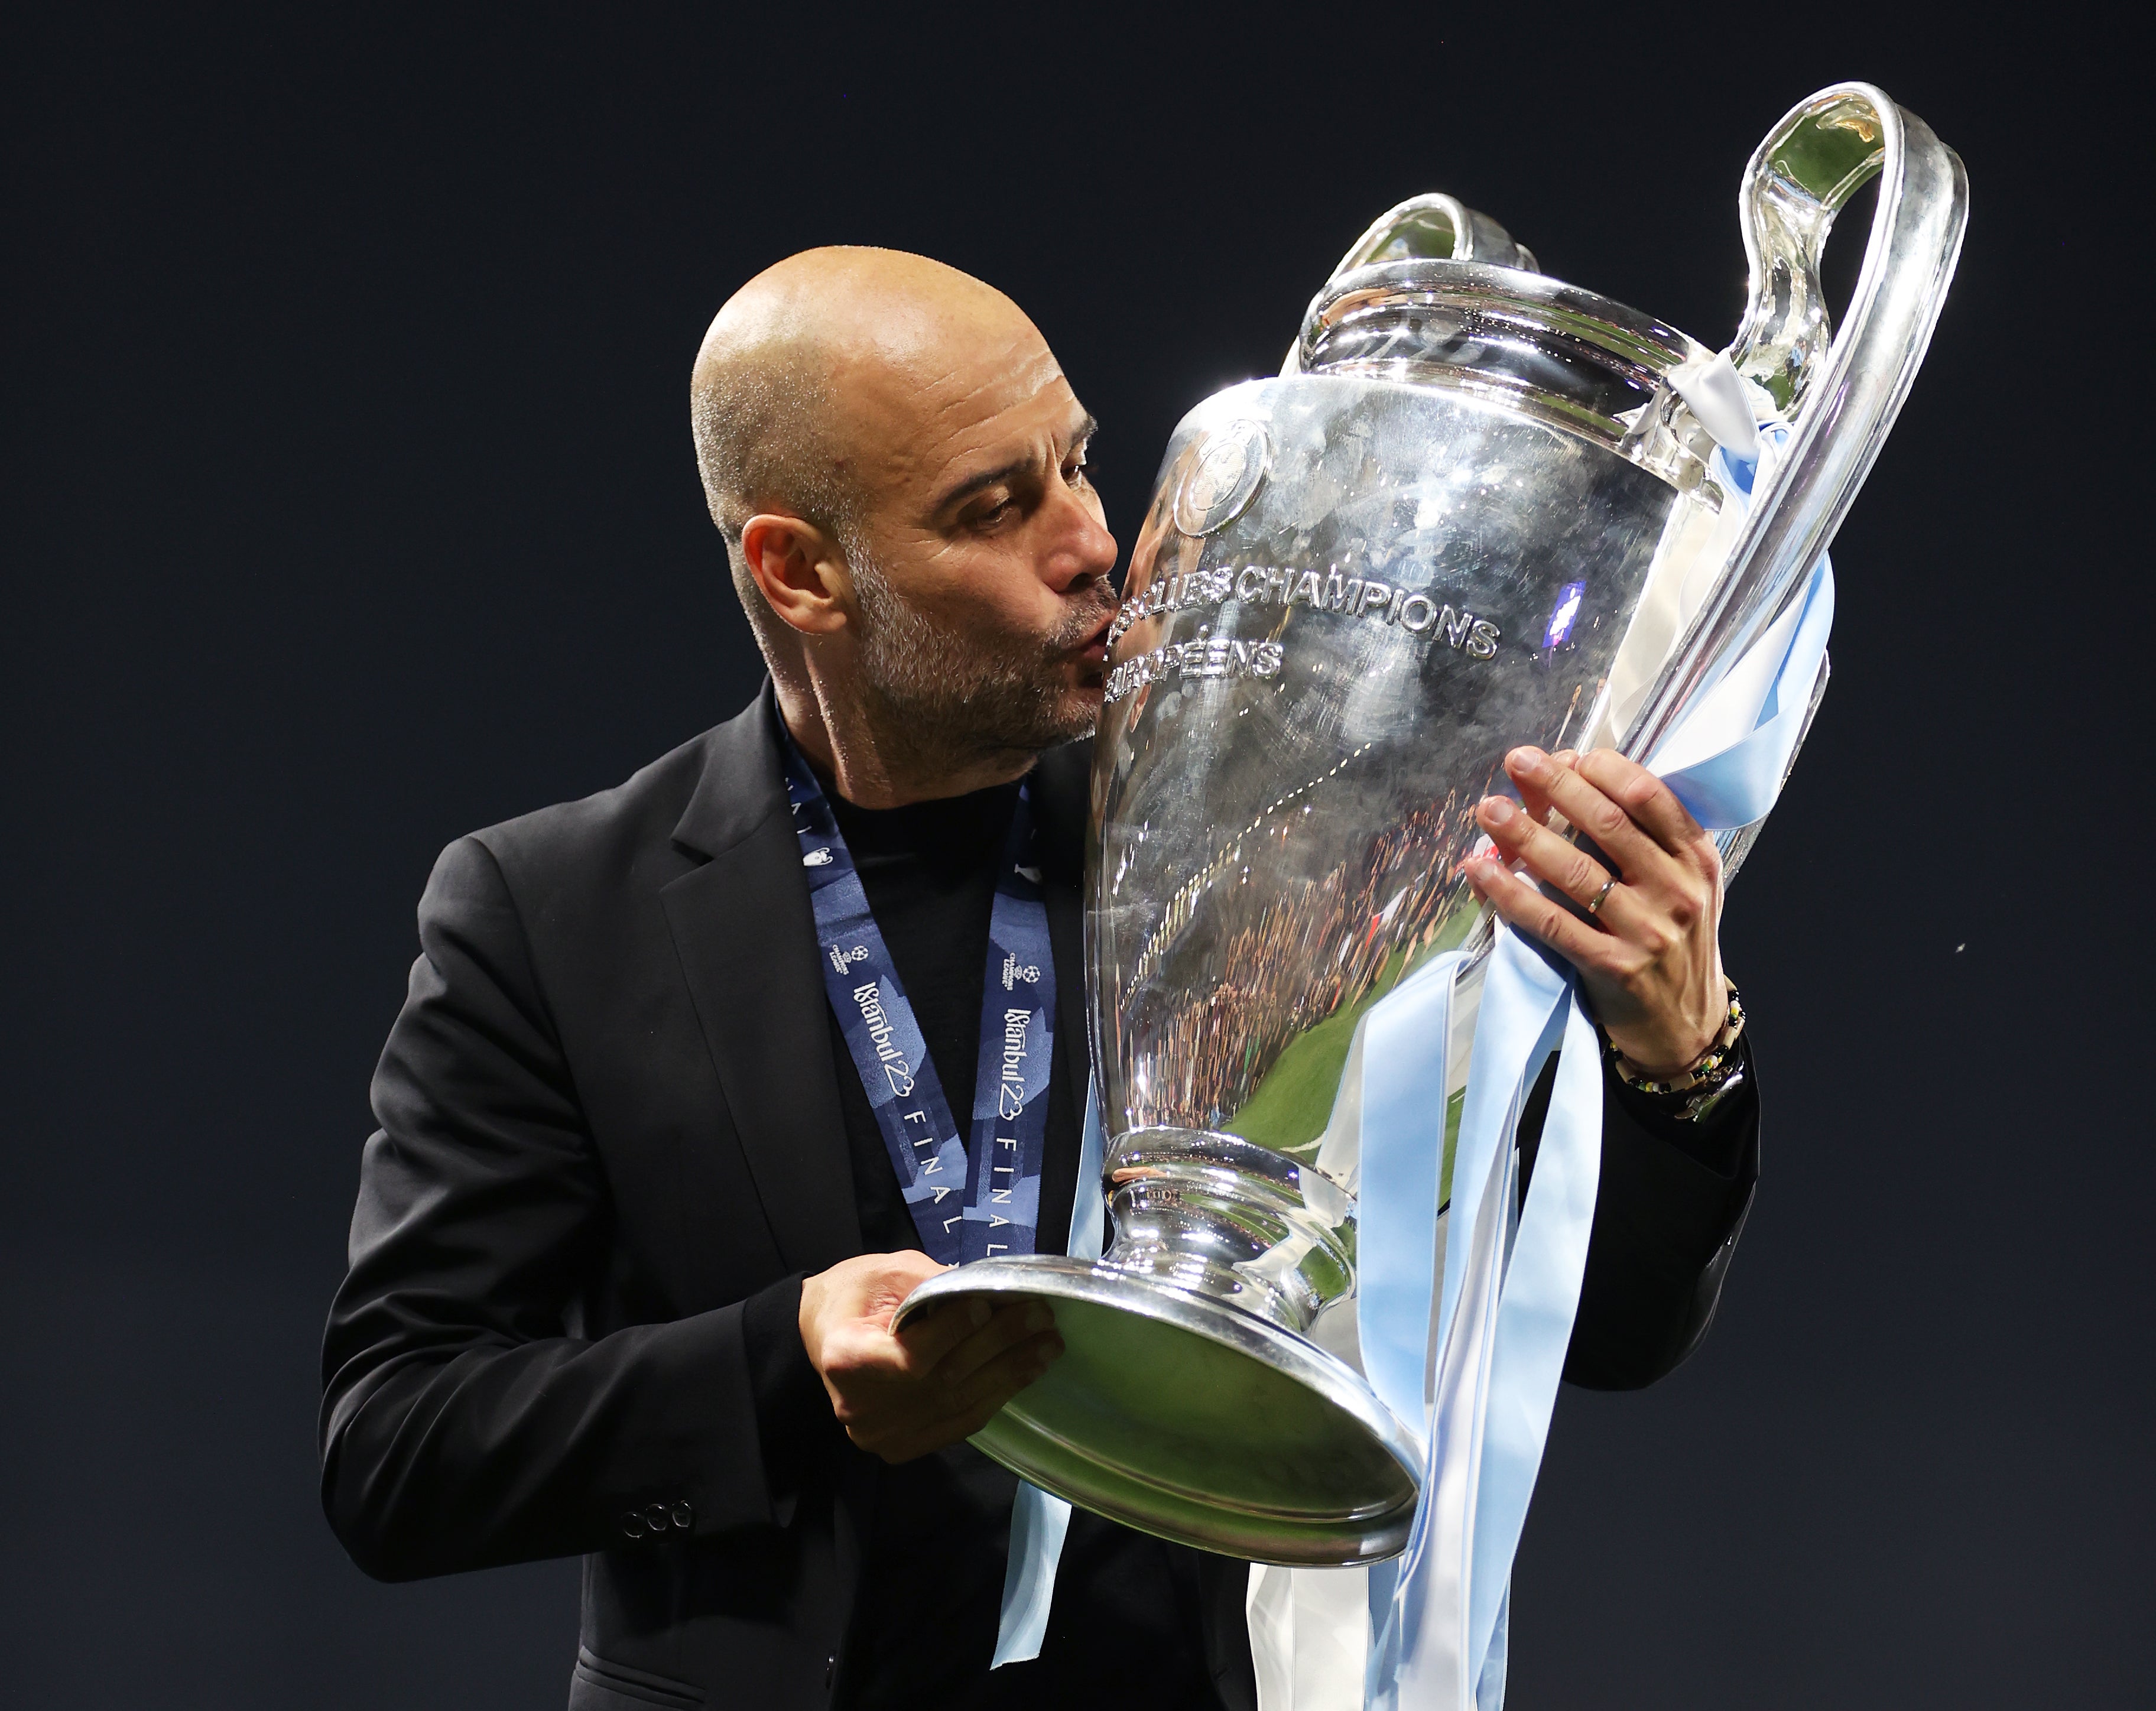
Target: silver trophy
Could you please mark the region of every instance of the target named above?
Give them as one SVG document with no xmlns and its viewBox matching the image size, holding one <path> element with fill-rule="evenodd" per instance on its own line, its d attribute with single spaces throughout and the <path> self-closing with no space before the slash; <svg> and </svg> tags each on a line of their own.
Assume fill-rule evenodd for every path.
<svg viewBox="0 0 2156 1711">
<path fill-rule="evenodd" d="M 1739 193 L 1752 300 L 1726 358 L 1650 317 L 1547 276 L 1501 226 L 1441 194 L 1412 198 L 1373 224 L 1312 301 L 1281 378 L 1231 387 L 1193 410 L 1171 439 L 1116 619 L 1093 781 L 1089 922 L 1094 1059 L 1113 1241 L 1098 1261 L 1044 1256 L 976 1261 L 924 1284 L 901 1315 L 958 1295 L 1050 1299 L 1067 1353 L 973 1440 L 987 1454 L 1055 1494 L 1147 1532 L 1232 1555 L 1298 1565 L 1365 1564 L 1403 1548 L 1422 1480 L 1416 1437 L 1381 1404 L 1355 1365 L 1358 1157 L 1338 1104 L 1357 1018 L 1432 956 L 1487 943 L 1484 912 L 1460 873 L 1507 748 L 1608 741 L 1646 755 L 1697 688 L 1766 629 L 1799 592 L 1876 456 L 1922 358 L 1958 250 L 1967 192 L 1958 159 L 1875 87 L 1827 89 L 1789 113 L 1751 157 Z M 1842 331 L 1831 338 L 1817 269 L 1835 213 L 1875 174 L 1882 178 L 1862 272 Z M 1792 429 L 1740 525 L 1709 458 L 1763 419 Z M 1449 1142 L 1466 1082 L 1472 999 L 1455 1003 L 1447 1111 L 1430 1113 L 1430 1144 Z"/>
</svg>

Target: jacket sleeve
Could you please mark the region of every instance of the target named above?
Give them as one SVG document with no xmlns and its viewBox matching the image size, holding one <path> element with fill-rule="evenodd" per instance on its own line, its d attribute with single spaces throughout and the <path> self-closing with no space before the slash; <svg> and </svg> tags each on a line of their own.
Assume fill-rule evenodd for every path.
<svg viewBox="0 0 2156 1711">
<path fill-rule="evenodd" d="M 377 1131 L 365 1147 L 346 1277 L 326 1332 L 321 1441 L 323 1502 L 333 1529 L 361 1569 L 394 1580 L 779 1521 L 766 1478 L 744 1323 L 758 1311 L 754 1299 L 670 1323 L 633 1326 L 592 1340 L 567 1333 L 594 1267 L 605 1262 L 610 1211 L 607 1187 L 501 870 L 485 845 L 469 837 L 451 846 L 438 863 L 419 907 L 420 958 L 372 1086 Z"/>
<path fill-rule="evenodd" d="M 1743 1044 L 1745 1081 L 1705 1121 L 1677 1123 L 1606 1072 L 1599 1184 L 1578 1310 L 1563 1376 L 1573 1384 L 1599 1390 L 1635 1389 L 1656 1382 L 1683 1361 L 1706 1336 L 1757 1182 L 1759 1148 L 1759 1095 L 1748 1034 Z M 1555 1079 L 1553 1060 L 1524 1107 L 1519 1129 L 1524 1194 Z"/>
</svg>

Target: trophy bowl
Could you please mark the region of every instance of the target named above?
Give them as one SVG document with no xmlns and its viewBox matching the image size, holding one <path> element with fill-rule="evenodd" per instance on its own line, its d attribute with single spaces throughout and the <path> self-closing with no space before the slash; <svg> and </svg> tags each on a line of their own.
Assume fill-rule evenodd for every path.
<svg viewBox="0 0 2156 1711">
<path fill-rule="evenodd" d="M 1867 85 L 1845 85 L 1800 104 L 1753 155 L 1741 191 L 1753 302 L 1726 357 L 1650 316 L 1544 275 L 1500 225 L 1444 196 L 1417 197 L 1378 219 L 1313 300 L 1281 376 L 1232 387 L 1201 403 L 1176 429 L 1132 556 L 1112 642 L 1092 781 L 1088 914 L 1092 1061 L 1111 1241 L 1099 1260 L 1031 1255 L 976 1261 L 923 1284 L 899 1316 L 960 1295 L 1050 1302 L 1067 1352 L 973 1440 L 989 1456 L 1070 1502 L 1176 1541 L 1270 1563 L 1348 1565 L 1394 1555 L 1405 1544 L 1421 1481 L 1419 1436 L 1384 1407 L 1358 1370 L 1355 1325 L 1358 1120 L 1349 1061 L 1359 1018 L 1435 957 L 1486 943 L 1482 909 L 1461 872 L 1509 748 L 1614 742 L 1646 754 L 1692 689 L 1784 609 L 1847 506 L 1920 360 L 1959 240 L 1960 165 L 1921 124 Z M 1849 327 L 1830 348 L 1817 266 L 1835 210 L 1882 167 L 1887 172 Z M 1747 513 L 1713 477 L 1715 447 L 1763 421 L 1792 425 L 1786 458 Z M 1466 1080 L 1476 963 L 1461 963 L 1446 1055 L 1446 1107 L 1428 1112 L 1428 1144 L 1449 1154 Z"/>
</svg>

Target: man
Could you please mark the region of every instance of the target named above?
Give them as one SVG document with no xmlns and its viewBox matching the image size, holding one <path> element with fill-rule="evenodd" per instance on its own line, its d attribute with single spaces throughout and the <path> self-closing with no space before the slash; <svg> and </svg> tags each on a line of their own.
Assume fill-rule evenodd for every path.
<svg viewBox="0 0 2156 1711">
<path fill-rule="evenodd" d="M 694 426 L 707 495 L 771 680 L 749 709 L 605 793 L 460 839 L 443 855 L 419 907 L 422 955 L 377 1072 L 350 1261 L 326 1335 L 322 1484 L 331 1524 L 368 1573 L 399 1579 L 573 1553 L 586 1557 L 583 1631 L 571 1706 L 1250 1706 L 1241 1565 L 1173 1547 L 1082 1513 L 1073 1519 L 1041 1658 L 989 1672 L 1014 1481 L 963 1442 L 1060 1352 L 1045 1309 L 935 1315 L 894 1338 L 891 1312 L 937 1265 L 922 1251 L 869 1101 L 825 994 L 787 780 L 812 779 L 832 813 L 945 1089 L 973 1086 L 989 922 L 1021 789 L 1032 816 L 1059 995 L 1039 1235 L 1053 1251 L 1070 1223 L 1085 1088 L 1080 900 L 1086 737 L 1097 714 L 1116 549 L 1085 470 L 1092 424 L 1034 327 L 1001 294 L 936 263 L 885 251 L 833 249 L 793 257 L 749 283 L 713 321 L 693 373 Z M 1656 781 L 1618 758 L 1518 753 L 1508 764 L 1527 805 L 1483 805 L 1495 851 L 1475 877 L 1501 912 L 1573 958 L 1617 1048 L 1646 1071 L 1671 1076 L 1701 1059 L 1724 1018 L 1713 847 Z M 1568 1373 L 1592 1385 L 1645 1384 L 1681 1360 L 1705 1327 L 1754 1174 L 1757 1099 L 1748 1082 L 1692 1123 L 1612 1080 L 1594 1247 Z M 1595 835 L 1622 880 L 1541 826 L 1553 806 Z M 1552 903 L 1531 876 L 1586 903 L 1608 893 L 1591 919 Z"/>
</svg>

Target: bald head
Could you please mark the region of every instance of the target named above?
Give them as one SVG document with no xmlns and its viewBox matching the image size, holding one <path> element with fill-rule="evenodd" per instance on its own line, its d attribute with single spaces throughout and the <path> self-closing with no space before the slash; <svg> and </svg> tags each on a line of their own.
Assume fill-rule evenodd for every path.
<svg viewBox="0 0 2156 1711">
<path fill-rule="evenodd" d="M 904 459 L 905 443 L 934 392 L 966 363 L 1002 352 L 1053 361 L 1037 331 L 1009 297 L 963 272 L 921 256 L 865 247 L 829 247 L 796 254 L 751 280 L 720 311 L 706 333 L 692 371 L 692 424 L 708 506 L 731 550 L 737 553 L 741 527 L 749 516 L 765 510 L 803 516 L 844 539 L 874 491 Z"/>
</svg>

